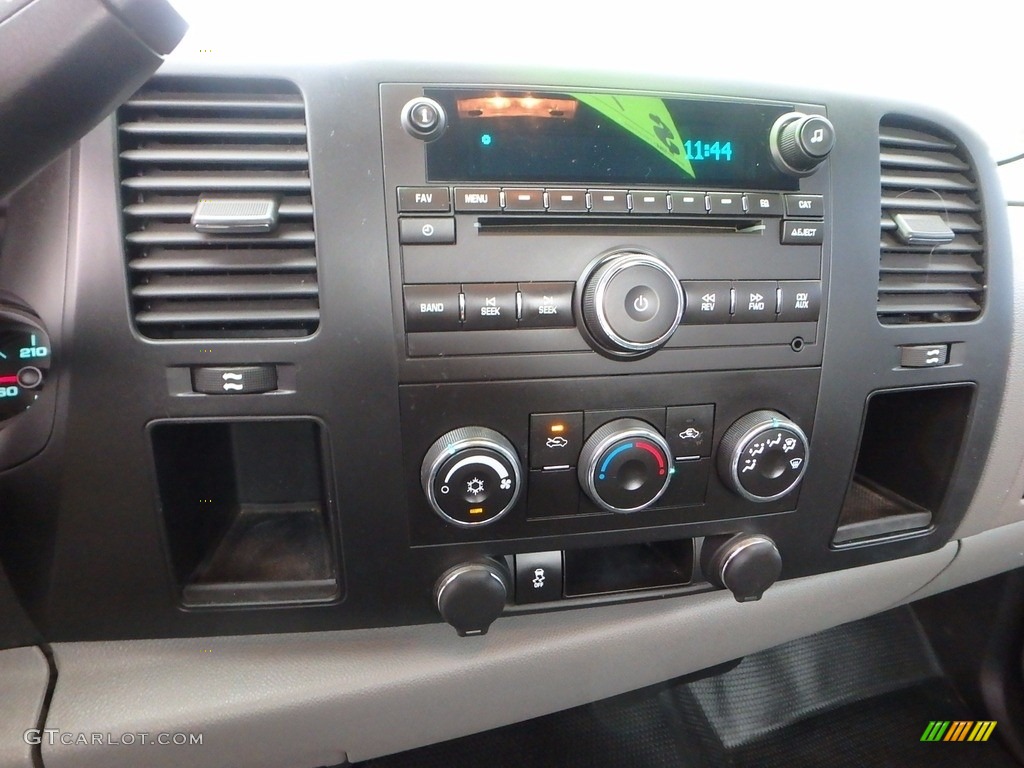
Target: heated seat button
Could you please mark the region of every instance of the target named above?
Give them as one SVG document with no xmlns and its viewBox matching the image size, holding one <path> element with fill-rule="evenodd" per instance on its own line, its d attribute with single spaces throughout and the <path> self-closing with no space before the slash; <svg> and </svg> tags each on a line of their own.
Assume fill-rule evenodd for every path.
<svg viewBox="0 0 1024 768">
<path fill-rule="evenodd" d="M 530 467 L 536 469 L 556 467 L 570 467 L 576 465 L 582 444 L 583 420 L 583 412 L 564 412 L 560 413 L 532 414 L 530 418 Z"/>
<path fill-rule="evenodd" d="M 516 585 L 516 600 L 517 604 L 544 602 L 561 599 L 563 591 L 562 558 L 562 551 L 537 552 L 515 555 Z"/>
<path fill-rule="evenodd" d="M 719 324 L 728 323 L 730 319 L 731 283 L 727 281 L 684 281 L 682 285 L 685 297 L 685 311 L 681 323 L 685 325 Z"/>
<path fill-rule="evenodd" d="M 778 318 L 779 322 L 816 322 L 819 316 L 821 300 L 821 281 L 779 281 L 779 297 Z"/>
<path fill-rule="evenodd" d="M 254 366 L 200 367 L 192 369 L 193 390 L 198 393 L 215 395 L 230 394 L 252 394 L 269 392 L 277 389 L 277 368 L 272 365 L 252 365 Z"/>
<path fill-rule="evenodd" d="M 517 309 L 516 304 L 517 284 L 498 283 L 494 284 L 468 284 L 464 285 L 465 307 L 465 329 L 470 330 L 490 330 L 513 329 L 517 326 Z"/>
<path fill-rule="evenodd" d="M 737 282 L 733 284 L 733 323 L 751 323 L 774 322 L 776 318 L 778 284 L 774 282 Z"/>
<path fill-rule="evenodd" d="M 405 321 L 407 332 L 451 331 L 459 329 L 460 317 L 459 301 L 460 287 L 456 285 L 407 285 L 404 289 Z"/>
<path fill-rule="evenodd" d="M 538 283 L 520 283 L 519 288 L 521 295 L 521 315 L 519 324 L 521 328 L 536 328 L 569 327 L 574 326 L 572 303 L 574 283 L 536 282 Z"/>
</svg>

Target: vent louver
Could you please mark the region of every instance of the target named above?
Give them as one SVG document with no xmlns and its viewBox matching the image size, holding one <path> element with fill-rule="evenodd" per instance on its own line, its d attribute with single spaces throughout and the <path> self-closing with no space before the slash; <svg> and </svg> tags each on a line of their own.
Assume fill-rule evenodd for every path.
<svg viewBox="0 0 1024 768">
<path fill-rule="evenodd" d="M 968 160 L 953 138 L 934 126 L 887 116 L 880 125 L 881 194 L 881 253 L 877 312 L 880 322 L 887 325 L 962 322 L 978 317 L 983 306 L 985 287 L 985 251 L 980 198 L 974 174 Z M 952 232 L 952 241 L 939 245 L 909 245 L 897 226 L 897 216 L 938 216 Z"/>
<path fill-rule="evenodd" d="M 284 83 L 181 81 L 155 80 L 120 108 L 118 121 L 124 232 L 133 313 L 138 331 L 151 338 L 295 337 L 312 334 L 320 320 L 311 186 L 303 97 L 294 87 Z M 199 200 L 224 202 L 227 209 L 247 210 L 250 200 L 276 210 L 276 224 L 263 231 L 210 232 L 193 225 L 192 218 Z"/>
</svg>

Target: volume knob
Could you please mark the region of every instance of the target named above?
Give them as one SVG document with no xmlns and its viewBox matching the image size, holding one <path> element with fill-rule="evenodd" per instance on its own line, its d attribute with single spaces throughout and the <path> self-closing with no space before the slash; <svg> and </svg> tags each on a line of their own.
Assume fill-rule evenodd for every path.
<svg viewBox="0 0 1024 768">
<path fill-rule="evenodd" d="M 678 328 L 684 309 L 684 296 L 678 278 L 664 262 L 649 254 L 638 252 L 618 252 L 598 260 L 584 279 L 581 306 L 586 329 L 600 350 L 617 357 L 635 357 L 651 352 L 664 344 Z"/>
<path fill-rule="evenodd" d="M 813 172 L 825 159 L 834 147 L 835 139 L 835 129 L 828 119 L 820 115 L 809 115 L 793 111 L 782 116 L 773 125 L 770 137 L 770 145 L 773 158 L 777 166 L 783 171 L 796 176 L 806 176 Z"/>
</svg>

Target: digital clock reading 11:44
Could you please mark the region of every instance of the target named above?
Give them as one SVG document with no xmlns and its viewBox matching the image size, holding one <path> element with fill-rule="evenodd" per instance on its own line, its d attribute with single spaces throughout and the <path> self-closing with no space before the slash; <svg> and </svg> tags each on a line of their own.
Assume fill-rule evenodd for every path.
<svg viewBox="0 0 1024 768">
<path fill-rule="evenodd" d="M 700 161 L 707 160 L 728 162 L 732 160 L 733 151 L 731 141 L 718 141 L 710 142 L 699 140 L 688 140 L 683 143 L 687 158 L 691 161 Z"/>
</svg>

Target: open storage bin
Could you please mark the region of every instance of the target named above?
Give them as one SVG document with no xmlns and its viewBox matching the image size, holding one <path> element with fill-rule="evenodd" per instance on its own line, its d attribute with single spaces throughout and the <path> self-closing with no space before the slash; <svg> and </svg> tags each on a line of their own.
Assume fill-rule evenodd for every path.
<svg viewBox="0 0 1024 768">
<path fill-rule="evenodd" d="M 153 424 L 151 432 L 167 545 L 185 607 L 256 605 L 336 600 L 341 592 L 333 526 L 325 491 L 321 426 L 311 418 L 240 421 L 164 422 Z"/>
<path fill-rule="evenodd" d="M 876 392 L 868 400 L 855 472 L 845 498 L 833 543 L 837 546 L 929 529 L 942 503 L 959 455 L 969 419 L 974 387 L 968 384 Z"/>
</svg>

